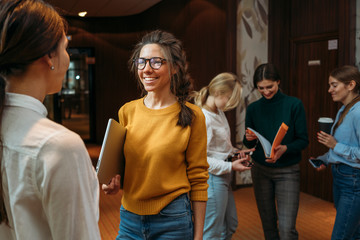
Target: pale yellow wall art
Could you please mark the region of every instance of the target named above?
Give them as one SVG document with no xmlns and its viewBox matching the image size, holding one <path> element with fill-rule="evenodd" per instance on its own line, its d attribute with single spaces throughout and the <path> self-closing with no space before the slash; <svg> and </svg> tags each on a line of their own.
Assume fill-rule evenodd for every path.
<svg viewBox="0 0 360 240">
<path fill-rule="evenodd" d="M 239 77 L 243 87 L 242 96 L 243 102 L 236 110 L 236 140 L 237 146 L 241 148 L 243 147 L 242 140 L 245 133 L 245 121 L 246 107 L 252 102 L 260 98 L 258 91 L 253 89 L 253 85 L 252 81 L 254 71 L 259 64 L 266 63 L 268 58 L 268 0 L 240 0 L 237 10 L 237 47 L 236 51 L 237 57 L 237 66 L 236 73 Z M 252 183 L 250 170 L 236 174 L 236 184 L 240 185 Z"/>
</svg>

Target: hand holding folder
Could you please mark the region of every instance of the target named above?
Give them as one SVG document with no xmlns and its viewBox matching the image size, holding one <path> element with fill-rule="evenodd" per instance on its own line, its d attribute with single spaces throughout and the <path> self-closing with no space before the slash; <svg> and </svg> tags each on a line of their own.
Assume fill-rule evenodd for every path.
<svg viewBox="0 0 360 240">
<path fill-rule="evenodd" d="M 286 133 L 287 133 L 288 127 L 285 123 L 282 123 L 278 130 L 277 134 L 276 135 L 272 144 L 264 137 L 253 129 L 249 127 L 248 128 L 249 131 L 256 135 L 263 148 L 264 152 L 266 158 L 270 158 L 270 159 L 274 158 L 275 150 L 276 147 L 280 145 Z"/>
</svg>

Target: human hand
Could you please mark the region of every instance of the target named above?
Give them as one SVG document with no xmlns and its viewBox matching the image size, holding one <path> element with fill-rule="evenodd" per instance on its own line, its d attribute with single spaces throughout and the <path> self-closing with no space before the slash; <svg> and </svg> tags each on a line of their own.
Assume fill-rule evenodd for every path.
<svg viewBox="0 0 360 240">
<path fill-rule="evenodd" d="M 237 156 L 237 159 L 244 158 L 248 155 L 250 155 L 250 157 L 255 150 L 255 148 L 251 148 L 253 149 L 246 149 L 237 151 L 234 155 L 235 156 Z"/>
<path fill-rule="evenodd" d="M 327 147 L 332 149 L 336 146 L 337 142 L 333 136 L 322 131 L 321 131 L 317 133 L 317 138 L 318 142 L 326 146 Z"/>
<path fill-rule="evenodd" d="M 240 172 L 251 169 L 251 167 L 253 164 L 250 159 L 250 157 L 249 155 L 245 155 L 247 156 L 243 158 L 239 158 L 232 162 L 232 170 L 234 171 L 238 171 Z"/>
<path fill-rule="evenodd" d="M 281 145 L 277 146 L 274 150 L 274 156 L 273 158 L 269 158 L 265 160 L 266 162 L 271 163 L 276 163 L 277 160 L 286 152 L 287 148 L 287 146 L 285 145 Z"/>
<path fill-rule="evenodd" d="M 315 168 L 317 171 L 321 171 L 325 169 L 326 169 L 327 165 L 323 164 L 322 163 L 319 167 L 315 167 Z M 312 160 L 316 160 L 316 158 L 312 157 L 310 157 L 309 160 L 311 159 Z M 316 163 L 315 166 L 317 166 Z"/>
<path fill-rule="evenodd" d="M 115 175 L 117 176 L 113 177 L 109 184 L 104 184 L 102 185 L 102 189 L 106 195 L 107 194 L 113 195 L 116 194 L 120 189 L 120 175 Z"/>
<path fill-rule="evenodd" d="M 249 141 L 253 141 L 253 140 L 257 139 L 257 137 L 251 130 L 247 129 L 246 128 L 245 136 L 248 142 Z"/>
<path fill-rule="evenodd" d="M 321 164 L 320 167 L 316 168 L 317 171 L 321 171 L 325 169 L 326 169 L 326 165 L 325 164 Z"/>
</svg>

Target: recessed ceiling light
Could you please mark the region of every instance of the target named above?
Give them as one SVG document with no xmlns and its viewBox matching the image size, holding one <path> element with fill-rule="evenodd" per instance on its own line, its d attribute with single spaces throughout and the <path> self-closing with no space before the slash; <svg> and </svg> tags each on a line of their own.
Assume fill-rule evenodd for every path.
<svg viewBox="0 0 360 240">
<path fill-rule="evenodd" d="M 81 12 L 80 12 L 77 14 L 81 17 L 86 17 L 84 16 L 88 13 L 85 11 Z"/>
</svg>

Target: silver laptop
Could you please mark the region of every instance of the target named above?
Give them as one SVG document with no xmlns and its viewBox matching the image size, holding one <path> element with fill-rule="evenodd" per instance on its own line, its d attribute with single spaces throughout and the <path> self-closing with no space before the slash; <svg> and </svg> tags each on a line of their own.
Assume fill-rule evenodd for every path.
<svg viewBox="0 0 360 240">
<path fill-rule="evenodd" d="M 100 183 L 103 184 L 108 184 L 111 180 L 116 174 L 121 174 L 121 189 L 123 185 L 125 161 L 123 150 L 126 134 L 126 128 L 114 119 L 110 118 L 108 122 L 101 149 L 99 157 L 96 168 L 97 175 Z"/>
</svg>

